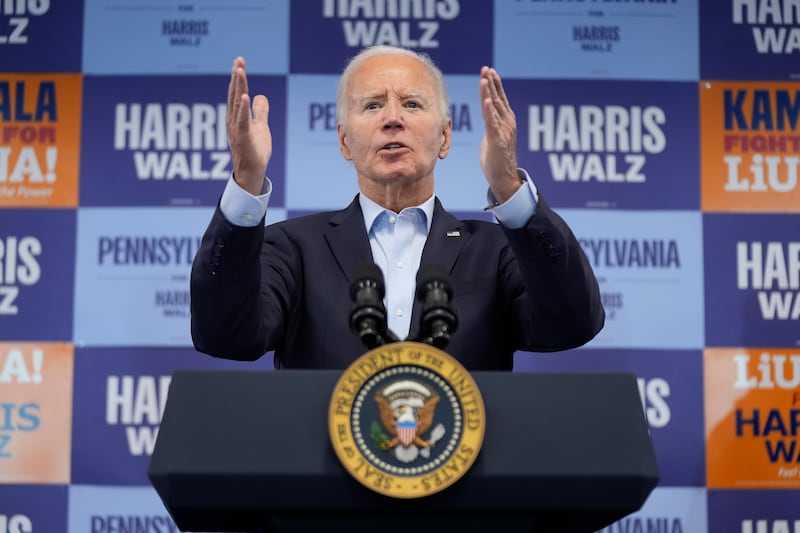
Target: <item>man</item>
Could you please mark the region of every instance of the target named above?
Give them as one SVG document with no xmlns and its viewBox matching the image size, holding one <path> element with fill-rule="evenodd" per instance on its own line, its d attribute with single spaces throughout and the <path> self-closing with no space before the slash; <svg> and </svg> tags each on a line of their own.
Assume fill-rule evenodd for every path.
<svg viewBox="0 0 800 533">
<path fill-rule="evenodd" d="M 234 60 L 228 98 L 228 126 L 234 172 L 204 237 L 193 266 L 191 281 L 192 335 L 197 350 L 220 357 L 251 361 L 274 349 L 277 368 L 344 368 L 367 350 L 349 326 L 351 273 L 362 261 L 376 261 L 386 278 L 389 327 L 401 339 L 419 330 L 420 301 L 414 302 L 415 274 L 421 264 L 438 263 L 450 273 L 459 325 L 446 350 L 470 370 L 511 369 L 515 350 L 554 351 L 580 346 L 595 336 L 605 322 L 597 283 L 590 266 L 569 227 L 547 206 L 525 171 L 516 167 L 516 120 L 495 69 L 481 68 L 479 87 L 485 130 L 479 162 L 488 183 L 490 204 L 500 224 L 455 220 L 434 195 L 434 166 L 449 153 L 452 131 L 447 94 L 442 74 L 426 56 L 400 48 L 381 46 L 365 49 L 351 61 L 341 77 L 337 98 L 337 129 L 341 154 L 355 167 L 360 192 L 345 210 L 291 219 L 265 228 L 263 223 L 270 187 L 266 171 L 272 148 L 266 96 L 259 95 L 250 100 L 243 58 Z M 319 176 L 330 187 L 336 176 Z"/>
</svg>

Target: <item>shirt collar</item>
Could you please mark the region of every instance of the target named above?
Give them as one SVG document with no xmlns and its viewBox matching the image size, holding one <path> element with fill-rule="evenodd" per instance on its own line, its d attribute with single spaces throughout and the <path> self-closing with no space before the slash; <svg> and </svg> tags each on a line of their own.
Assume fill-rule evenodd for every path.
<svg viewBox="0 0 800 533">
<path fill-rule="evenodd" d="M 362 211 L 366 228 L 368 233 L 371 231 L 372 227 L 379 215 L 385 211 L 389 211 L 378 204 L 363 194 L 359 194 L 359 201 Z M 411 208 L 412 209 L 416 208 L 421 210 L 425 216 L 426 230 L 426 234 L 429 234 L 430 230 L 435 203 L 435 196 L 431 195 L 426 201 L 419 205 Z"/>
</svg>

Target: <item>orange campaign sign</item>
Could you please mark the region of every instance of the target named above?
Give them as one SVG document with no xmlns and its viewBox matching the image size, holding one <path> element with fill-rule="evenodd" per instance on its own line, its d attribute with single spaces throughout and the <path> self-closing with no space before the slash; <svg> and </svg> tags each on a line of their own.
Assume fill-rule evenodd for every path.
<svg viewBox="0 0 800 533">
<path fill-rule="evenodd" d="M 78 189 L 82 87 L 82 76 L 77 74 L 0 75 L 0 207 L 77 207 Z"/>
<path fill-rule="evenodd" d="M 800 186 L 798 179 L 800 163 L 800 89 L 796 83 L 749 82 L 700 82 L 701 171 L 701 204 L 704 211 L 721 212 L 800 212 Z"/>
<path fill-rule="evenodd" d="M 704 355 L 707 474 L 707 488 L 748 488 L 755 489 L 778 488 L 800 488 L 800 354 L 800 349 L 706 349 Z"/>
<path fill-rule="evenodd" d="M 66 484 L 70 482 L 71 420 L 74 347 L 67 343 L 0 343 L 0 483 Z"/>
</svg>

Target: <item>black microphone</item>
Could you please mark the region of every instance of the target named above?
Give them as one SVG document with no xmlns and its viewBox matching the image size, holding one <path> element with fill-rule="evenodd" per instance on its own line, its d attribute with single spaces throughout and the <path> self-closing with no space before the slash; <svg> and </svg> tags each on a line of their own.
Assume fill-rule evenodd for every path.
<svg viewBox="0 0 800 533">
<path fill-rule="evenodd" d="M 370 349 L 398 340 L 387 328 L 387 318 L 383 299 L 385 292 L 383 277 L 381 270 L 376 264 L 369 262 L 363 262 L 356 266 L 351 276 L 350 294 L 353 305 L 349 319 L 350 327 L 353 332 L 360 337 L 363 343 Z"/>
<path fill-rule="evenodd" d="M 443 350 L 449 342 L 458 325 L 458 320 L 454 309 L 449 305 L 453 294 L 448 273 L 442 266 L 435 264 L 426 264 L 419 269 L 417 275 L 417 286 L 416 297 L 423 303 L 419 341 Z"/>
</svg>

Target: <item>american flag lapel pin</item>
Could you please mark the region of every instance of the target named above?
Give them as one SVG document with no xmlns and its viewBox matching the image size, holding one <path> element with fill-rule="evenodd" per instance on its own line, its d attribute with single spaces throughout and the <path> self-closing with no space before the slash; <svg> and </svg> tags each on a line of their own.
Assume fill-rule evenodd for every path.
<svg viewBox="0 0 800 533">
<path fill-rule="evenodd" d="M 460 237 L 460 231 L 456 230 L 452 231 L 448 231 L 446 234 L 447 237 Z"/>
</svg>

